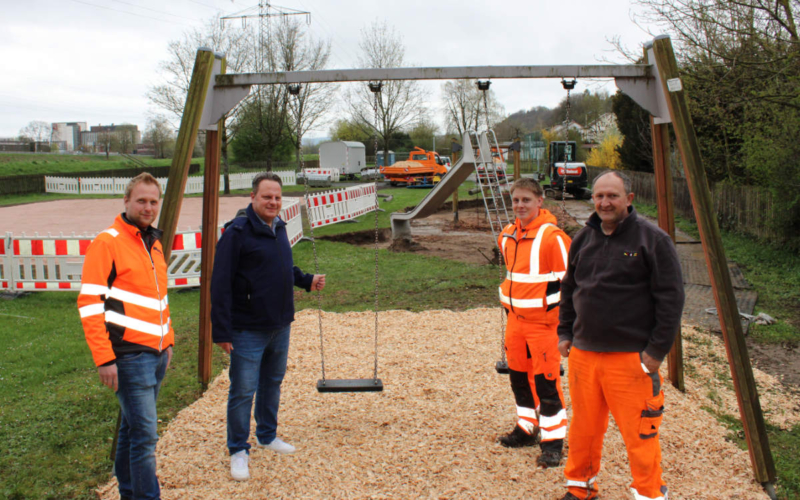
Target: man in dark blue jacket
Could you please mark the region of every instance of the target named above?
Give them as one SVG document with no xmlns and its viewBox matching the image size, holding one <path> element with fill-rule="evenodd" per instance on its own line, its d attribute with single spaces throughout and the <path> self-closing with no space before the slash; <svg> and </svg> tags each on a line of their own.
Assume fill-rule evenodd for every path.
<svg viewBox="0 0 800 500">
<path fill-rule="evenodd" d="M 276 436 L 277 416 L 280 400 L 280 387 L 286 371 L 291 325 L 294 319 L 293 285 L 309 291 L 324 289 L 326 276 L 306 274 L 293 264 L 292 251 L 287 235 L 285 222 L 279 218 L 282 202 L 280 177 L 270 171 L 255 177 L 246 217 L 236 217 L 226 229 L 217 246 L 211 285 L 211 312 L 213 341 L 231 356 L 230 373 L 230 387 L 227 412 L 227 443 L 231 457 L 231 474 L 234 480 L 249 480 L 249 443 L 250 417 L 254 393 L 256 397 L 255 418 L 257 423 L 256 436 L 258 445 L 279 453 L 293 453 L 296 449 Z"/>
</svg>

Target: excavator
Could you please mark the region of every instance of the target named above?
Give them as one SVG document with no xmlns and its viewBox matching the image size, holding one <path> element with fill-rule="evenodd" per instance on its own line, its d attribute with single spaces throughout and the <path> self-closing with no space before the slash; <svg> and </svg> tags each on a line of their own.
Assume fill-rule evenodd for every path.
<svg viewBox="0 0 800 500">
<path fill-rule="evenodd" d="M 418 146 L 410 152 L 407 160 L 399 161 L 390 166 L 381 167 L 380 172 L 391 186 L 424 187 L 433 187 L 447 172 L 447 162 L 434 151 L 426 151 Z"/>
</svg>

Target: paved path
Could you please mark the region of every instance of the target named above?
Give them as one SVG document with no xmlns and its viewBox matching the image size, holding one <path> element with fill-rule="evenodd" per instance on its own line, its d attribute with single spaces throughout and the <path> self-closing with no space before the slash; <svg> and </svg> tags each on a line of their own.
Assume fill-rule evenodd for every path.
<svg viewBox="0 0 800 500">
<path fill-rule="evenodd" d="M 62 232 L 66 234 L 95 234 L 109 227 L 116 215 L 124 211 L 123 200 L 119 199 L 60 200 L 4 207 L 0 207 L 0 237 L 8 232 L 18 235 L 24 233 L 31 235 L 37 232 L 41 235 L 49 233 L 56 235 Z M 184 198 L 178 224 L 178 229 L 199 228 L 202 221 L 202 197 Z M 246 207 L 250 201 L 249 196 L 220 196 L 219 219 L 220 223 L 234 217 L 238 209 Z"/>
</svg>

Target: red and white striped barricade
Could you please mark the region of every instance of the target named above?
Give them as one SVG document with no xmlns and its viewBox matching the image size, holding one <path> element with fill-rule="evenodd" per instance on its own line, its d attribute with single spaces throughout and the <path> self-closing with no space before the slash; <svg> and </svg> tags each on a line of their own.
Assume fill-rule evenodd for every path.
<svg viewBox="0 0 800 500">
<path fill-rule="evenodd" d="M 308 196 L 306 200 L 307 211 L 311 227 L 319 227 L 344 221 L 349 220 L 374 210 L 378 208 L 376 183 L 350 187 L 339 190 L 321 193 Z"/>
<path fill-rule="evenodd" d="M 11 290 L 13 286 L 12 265 L 12 261 L 10 256 L 13 248 L 12 243 L 12 238 L 11 233 L 6 233 L 6 235 L 3 239 L 0 245 L 0 291 Z"/>
<path fill-rule="evenodd" d="M 55 237 L 27 236 L 11 237 L 11 290 L 80 290 L 80 280 L 85 252 L 93 238 L 85 236 Z"/>
<path fill-rule="evenodd" d="M 293 247 L 303 236 L 303 230 L 301 212 L 301 202 L 299 198 L 283 198 L 283 206 L 279 216 L 287 225 L 286 229 L 290 244 Z"/>
<path fill-rule="evenodd" d="M 168 266 L 168 288 L 178 288 L 199 286 L 200 282 L 202 250 L 202 232 L 198 231 L 190 230 L 176 233 L 174 238 Z"/>
</svg>

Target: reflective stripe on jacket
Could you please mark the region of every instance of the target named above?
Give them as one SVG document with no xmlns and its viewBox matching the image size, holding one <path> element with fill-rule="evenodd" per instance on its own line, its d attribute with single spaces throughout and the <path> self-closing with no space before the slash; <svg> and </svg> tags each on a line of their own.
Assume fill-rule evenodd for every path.
<svg viewBox="0 0 800 500">
<path fill-rule="evenodd" d="M 167 267 L 160 241 L 156 240 L 149 252 L 138 228 L 124 220 L 122 216 L 118 214 L 112 226 L 98 235 L 87 249 L 82 274 L 82 283 L 77 302 L 85 335 L 96 365 L 100 366 L 116 359 L 121 353 L 160 352 L 174 344 L 174 332 L 171 326 L 167 294 Z"/>
<path fill-rule="evenodd" d="M 507 275 L 499 290 L 500 300 L 504 307 L 525 320 L 546 323 L 554 323 L 558 321 L 558 307 L 560 299 L 560 283 L 566 271 L 570 239 L 556 224 L 556 218 L 547 209 L 540 209 L 539 216 L 522 229 L 520 219 L 505 227 L 498 240 L 507 269 Z"/>
</svg>

